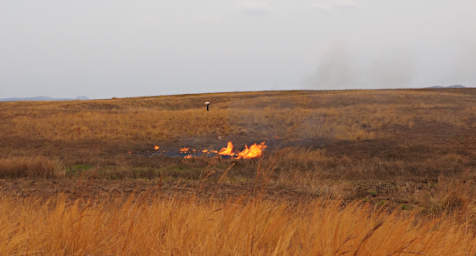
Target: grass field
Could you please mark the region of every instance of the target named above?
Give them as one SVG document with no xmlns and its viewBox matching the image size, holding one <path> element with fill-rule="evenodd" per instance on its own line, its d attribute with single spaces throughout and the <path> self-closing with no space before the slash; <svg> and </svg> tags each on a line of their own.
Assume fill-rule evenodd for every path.
<svg viewBox="0 0 476 256">
<path fill-rule="evenodd" d="M 4 255 L 224 255 L 474 255 L 476 240 L 467 227 L 445 218 L 423 220 L 411 214 L 396 212 L 390 214 L 366 204 L 352 203 L 342 207 L 342 202 L 319 201 L 291 206 L 286 203 L 256 199 L 245 201 L 238 199 L 221 202 L 208 201 L 201 202 L 195 198 L 158 200 L 143 196 L 130 198 L 124 202 L 98 203 L 77 201 L 69 206 L 62 197 L 43 202 L 29 199 L 21 202 L 14 200 L 0 200 L 2 212 L 0 219 L 0 238 L 2 242 L 0 249 Z"/>
<path fill-rule="evenodd" d="M 149 255 L 153 254 L 264 255 L 476 255 L 476 89 L 423 89 L 417 90 L 290 91 L 224 93 L 81 101 L 0 103 L 0 199 L 1 255 Z M 232 140 L 237 151 L 254 143 L 265 142 L 267 146 L 262 157 L 254 159 L 240 159 L 204 155 L 185 159 L 179 148 L 218 150 L 226 146 Z M 212 101 L 210 112 L 205 111 L 204 101 Z"/>
</svg>

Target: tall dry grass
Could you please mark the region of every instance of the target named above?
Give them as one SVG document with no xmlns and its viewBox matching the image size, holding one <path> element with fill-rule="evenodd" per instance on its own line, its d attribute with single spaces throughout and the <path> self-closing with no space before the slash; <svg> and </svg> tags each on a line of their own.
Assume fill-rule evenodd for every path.
<svg viewBox="0 0 476 256">
<path fill-rule="evenodd" d="M 444 219 L 420 219 L 411 214 L 394 213 L 389 214 L 366 205 L 353 203 L 343 206 L 341 202 L 327 201 L 302 202 L 298 204 L 245 198 L 224 202 L 174 198 L 150 200 L 150 197 L 138 197 L 106 203 L 79 202 L 68 203 L 63 196 L 46 202 L 30 199 L 22 201 L 6 198 L 0 199 L 0 254 L 5 255 L 474 255 L 476 251 L 476 238 L 465 227 Z"/>
</svg>

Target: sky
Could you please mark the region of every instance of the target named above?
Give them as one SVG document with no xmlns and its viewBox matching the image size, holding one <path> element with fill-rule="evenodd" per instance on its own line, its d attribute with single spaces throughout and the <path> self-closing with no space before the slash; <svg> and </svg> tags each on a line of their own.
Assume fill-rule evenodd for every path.
<svg viewBox="0 0 476 256">
<path fill-rule="evenodd" d="M 476 0 L 267 0 L 176 0 L 172 1 L 156 0 L 89 0 L 75 1 L 53 0 L 13 0 L 0 2 L 0 97 L 27 97 L 38 96 L 67 97 L 86 96 L 92 98 L 100 98 L 229 91 L 309 89 L 408 88 L 460 84 L 476 87 Z"/>
</svg>

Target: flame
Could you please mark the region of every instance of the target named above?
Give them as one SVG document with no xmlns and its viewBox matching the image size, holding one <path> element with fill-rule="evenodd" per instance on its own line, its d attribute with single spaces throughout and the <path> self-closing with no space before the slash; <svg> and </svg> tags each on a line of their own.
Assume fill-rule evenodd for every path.
<svg viewBox="0 0 476 256">
<path fill-rule="evenodd" d="M 231 156 L 235 156 L 234 152 L 233 154 L 233 149 L 234 147 L 232 142 L 230 141 L 229 141 L 226 148 L 222 148 L 218 153 L 220 155 Z"/>
<path fill-rule="evenodd" d="M 184 147 L 182 148 L 180 148 L 179 152 L 182 153 L 186 153 L 190 151 L 190 148 Z"/>
<path fill-rule="evenodd" d="M 265 144 L 265 142 L 261 142 L 263 143 L 257 144 L 255 143 L 248 148 L 248 147 L 246 144 L 244 150 L 238 153 L 237 159 L 250 159 L 254 158 L 261 157 L 263 153 L 263 150 L 268 147 Z"/>
<path fill-rule="evenodd" d="M 179 153 L 184 155 L 184 159 L 192 159 L 197 152 L 201 152 L 205 154 L 217 154 L 223 156 L 228 156 L 234 159 L 251 159 L 260 157 L 263 155 L 263 151 L 267 148 L 267 145 L 263 142 L 259 144 L 255 143 L 248 147 L 246 144 L 244 149 L 240 152 L 234 152 L 234 145 L 230 140 L 227 144 L 227 146 L 219 150 L 219 151 L 211 149 L 201 149 L 203 150 L 192 149 L 188 147 L 183 147 L 179 149 Z M 155 151 L 159 151 L 162 147 L 156 145 L 153 147 Z M 128 154 L 132 154 L 132 151 L 129 151 Z M 166 152 L 164 149 L 162 152 Z"/>
<path fill-rule="evenodd" d="M 203 153 L 207 153 L 207 154 L 211 153 L 218 154 L 218 151 L 216 150 L 203 149 L 201 152 Z"/>
</svg>

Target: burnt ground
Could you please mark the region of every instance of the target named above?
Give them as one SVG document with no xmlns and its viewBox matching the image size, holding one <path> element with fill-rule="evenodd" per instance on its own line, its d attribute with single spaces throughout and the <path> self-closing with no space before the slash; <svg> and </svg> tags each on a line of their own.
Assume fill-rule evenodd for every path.
<svg viewBox="0 0 476 256">
<path fill-rule="evenodd" d="M 163 182 L 159 179 L 150 180 L 144 179 L 124 179 L 120 180 L 92 179 L 87 180 L 81 179 L 39 179 L 24 178 L 20 179 L 0 179 L 0 194 L 4 196 L 13 197 L 20 199 L 25 198 L 36 198 L 43 199 L 54 198 L 60 196 L 65 196 L 72 201 L 77 199 L 97 201 L 112 200 L 119 198 L 126 198 L 132 195 L 147 195 L 152 198 L 188 197 L 209 198 L 223 200 L 244 196 L 258 196 L 265 199 L 276 199 L 292 201 L 298 199 L 311 199 L 320 196 L 307 193 L 288 187 L 258 184 L 240 184 L 236 185 L 226 184 L 220 184 L 205 182 Z"/>
</svg>

